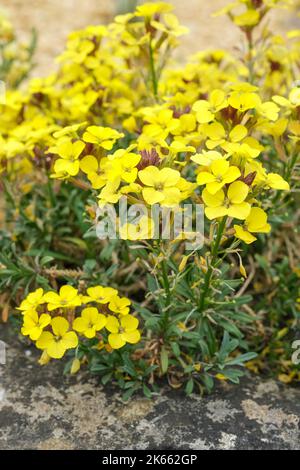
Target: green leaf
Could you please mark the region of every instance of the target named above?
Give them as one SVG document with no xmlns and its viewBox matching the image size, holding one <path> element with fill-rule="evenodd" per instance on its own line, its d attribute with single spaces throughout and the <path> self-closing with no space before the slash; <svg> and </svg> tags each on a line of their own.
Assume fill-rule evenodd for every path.
<svg viewBox="0 0 300 470">
<path fill-rule="evenodd" d="M 240 338 L 243 336 L 241 332 L 234 323 L 227 321 L 229 320 L 219 319 L 218 322 L 225 330 L 237 337 Z"/>
<path fill-rule="evenodd" d="M 43 266 L 44 266 L 54 260 L 55 259 L 51 256 L 44 256 L 40 261 L 40 265 Z"/>
<path fill-rule="evenodd" d="M 150 399 L 152 397 L 152 393 L 150 389 L 144 384 L 143 385 L 143 392 L 146 397 Z"/>
<path fill-rule="evenodd" d="M 194 381 L 193 378 L 190 378 L 186 384 L 185 389 L 186 394 L 189 395 L 193 392 L 194 385 Z"/>
<path fill-rule="evenodd" d="M 226 361 L 226 365 L 242 365 L 242 364 L 251 360 L 257 357 L 257 353 L 251 352 L 247 352 L 249 353 L 242 354 L 233 359 Z"/>
<path fill-rule="evenodd" d="M 180 348 L 178 344 L 179 343 L 172 342 L 171 345 L 172 350 L 174 354 L 177 358 L 180 357 L 181 351 L 180 353 Z"/>
<path fill-rule="evenodd" d="M 203 383 L 208 391 L 209 393 L 213 388 L 214 384 L 214 380 L 213 379 L 210 375 L 205 373 L 206 374 L 202 374 L 201 378 Z"/>
<path fill-rule="evenodd" d="M 226 369 L 219 372 L 224 375 L 230 381 L 233 383 L 237 384 L 239 383 L 239 379 L 244 375 L 244 372 L 238 369 Z"/>
<path fill-rule="evenodd" d="M 101 378 L 101 382 L 104 386 L 105 385 L 111 380 L 112 376 L 112 372 L 110 372 L 106 374 Z"/>
<path fill-rule="evenodd" d="M 124 401 L 128 401 L 134 393 L 135 392 L 135 388 L 133 385 L 132 387 L 128 389 L 124 394 L 123 392 L 122 399 Z"/>
<path fill-rule="evenodd" d="M 163 347 L 162 347 L 160 356 L 161 368 L 162 373 L 164 374 L 167 372 L 168 368 L 169 360 L 168 355 L 168 351 Z"/>
</svg>

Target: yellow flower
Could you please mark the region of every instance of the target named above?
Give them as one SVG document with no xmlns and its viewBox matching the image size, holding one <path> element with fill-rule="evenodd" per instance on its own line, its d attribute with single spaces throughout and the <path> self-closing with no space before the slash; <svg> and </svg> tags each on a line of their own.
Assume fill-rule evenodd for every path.
<svg viewBox="0 0 300 470">
<path fill-rule="evenodd" d="M 211 166 L 212 162 L 216 160 L 220 160 L 220 159 L 224 158 L 220 152 L 214 151 L 207 151 L 203 150 L 202 153 L 196 154 L 191 157 L 191 160 L 200 165 L 208 167 Z"/>
<path fill-rule="evenodd" d="M 178 153 L 185 152 L 185 153 L 190 152 L 195 152 L 195 148 L 192 146 L 186 145 L 186 143 L 184 143 L 183 138 L 177 137 L 177 140 L 174 140 L 169 147 L 170 154 L 173 156 L 174 155 L 176 156 Z"/>
<path fill-rule="evenodd" d="M 107 150 L 111 150 L 117 139 L 119 139 L 125 135 L 117 131 L 108 127 L 94 126 L 90 126 L 84 134 L 82 139 L 86 142 L 91 143 L 99 146 Z"/>
<path fill-rule="evenodd" d="M 260 115 L 271 121 L 275 121 L 278 119 L 279 107 L 274 103 L 270 101 L 262 103 L 256 107 L 256 109 Z"/>
<path fill-rule="evenodd" d="M 51 316 L 48 314 L 43 314 L 39 317 L 36 311 L 32 310 L 32 311 L 25 312 L 23 324 L 21 331 L 24 336 L 29 336 L 31 340 L 36 341 L 40 336 L 43 330 L 46 326 L 50 324 L 51 320 Z"/>
<path fill-rule="evenodd" d="M 159 21 L 152 20 L 151 22 L 151 26 L 160 31 L 171 36 L 177 37 L 187 33 L 189 31 L 188 28 L 181 26 L 178 19 L 175 15 L 167 13 L 163 15 L 163 21 L 165 24 Z"/>
<path fill-rule="evenodd" d="M 145 240 L 153 238 L 154 232 L 154 227 L 153 220 L 144 214 L 137 223 L 128 223 L 124 225 L 120 228 L 120 238 L 124 240 Z"/>
<path fill-rule="evenodd" d="M 245 200 L 248 196 L 249 188 L 246 184 L 240 181 L 236 181 L 229 186 L 226 196 L 222 189 L 212 196 L 205 188 L 202 194 L 203 200 L 206 206 L 205 211 L 207 218 L 211 220 L 220 217 L 227 216 L 243 220 L 249 215 L 251 207 L 249 203 L 245 202 Z"/>
<path fill-rule="evenodd" d="M 152 114 L 146 115 L 145 120 L 150 124 L 146 124 L 143 128 L 143 134 L 149 137 L 157 139 L 166 139 L 169 134 L 175 132 L 179 127 L 179 119 L 174 119 L 173 115 L 173 111 L 169 109 L 164 109 Z"/>
<path fill-rule="evenodd" d="M 269 173 L 266 178 L 265 183 L 266 186 L 273 189 L 282 190 L 289 190 L 290 188 L 289 183 L 282 178 L 279 174 L 273 173 Z"/>
<path fill-rule="evenodd" d="M 227 107 L 227 101 L 224 91 L 216 89 L 211 93 L 209 101 L 204 100 L 200 100 L 195 102 L 192 109 L 196 112 L 197 121 L 201 124 L 207 123 L 213 121 L 215 117 L 215 113 Z"/>
<path fill-rule="evenodd" d="M 55 292 L 47 292 L 44 297 L 44 301 L 48 304 L 48 310 L 51 311 L 60 308 L 73 308 L 81 305 L 81 300 L 76 289 L 69 285 L 65 285 L 60 288 L 59 295 Z"/>
<path fill-rule="evenodd" d="M 288 99 L 285 98 L 281 96 L 276 95 L 272 98 L 274 102 L 281 106 L 292 109 L 300 106 L 300 89 L 299 87 L 295 87 L 290 91 Z"/>
<path fill-rule="evenodd" d="M 96 332 L 101 330 L 105 326 L 106 322 L 106 316 L 98 312 L 97 308 L 91 307 L 83 309 L 81 313 L 81 317 L 76 318 L 73 322 L 73 329 L 79 333 L 83 333 L 86 338 L 93 338 L 96 336 Z"/>
<path fill-rule="evenodd" d="M 139 171 L 138 175 L 140 180 L 145 186 L 142 191 L 143 197 L 146 202 L 151 205 L 158 203 L 165 205 L 176 205 L 179 203 L 181 195 L 179 190 L 176 186 L 180 179 L 180 173 L 174 169 L 168 168 L 159 169 L 154 166 L 148 166 L 143 170 Z"/>
<path fill-rule="evenodd" d="M 206 189 L 210 194 L 214 194 L 218 192 L 224 186 L 229 183 L 231 183 L 240 177 L 241 173 L 238 167 L 234 166 L 230 166 L 229 161 L 223 159 L 213 161 L 210 167 L 211 172 L 204 171 L 199 173 L 197 177 L 197 183 L 200 185 L 206 184 Z"/>
<path fill-rule="evenodd" d="M 21 305 L 17 309 L 22 311 L 23 313 L 27 311 L 37 310 L 35 309 L 41 304 L 45 303 L 44 296 L 44 292 L 42 288 L 38 288 L 38 289 L 31 293 L 22 301 Z"/>
<path fill-rule="evenodd" d="M 86 122 L 83 122 L 79 124 L 70 125 L 62 128 L 54 133 L 53 135 L 55 139 L 61 139 L 61 138 L 66 136 L 71 137 L 75 137 L 77 136 L 77 132 L 84 126 L 86 125 Z"/>
<path fill-rule="evenodd" d="M 53 333 L 48 331 L 44 331 L 38 339 L 36 343 L 37 348 L 45 350 L 49 357 L 53 358 L 58 359 L 62 358 L 65 353 L 68 349 L 76 348 L 78 344 L 78 338 L 75 332 L 69 331 L 69 323 L 64 317 L 59 316 L 52 319 L 51 324 L 52 329 Z"/>
<path fill-rule="evenodd" d="M 109 156 L 110 163 L 110 167 L 108 171 L 108 176 L 113 179 L 120 179 L 128 183 L 132 183 L 136 180 L 138 172 L 137 166 L 141 159 L 141 156 L 133 153 L 128 153 L 120 158 L 116 157 L 112 159 L 112 156 Z"/>
<path fill-rule="evenodd" d="M 158 2 L 152 3 L 148 2 L 141 5 L 137 6 L 136 11 L 136 16 L 151 17 L 157 14 L 166 13 L 170 12 L 173 8 L 172 5 L 168 4 L 164 2 Z"/>
<path fill-rule="evenodd" d="M 82 141 L 78 141 L 74 143 L 70 142 L 65 142 L 61 144 L 57 147 L 57 153 L 61 158 L 57 160 L 54 165 L 54 170 L 57 175 L 67 175 L 74 176 L 78 174 L 79 170 L 79 161 L 78 159 L 82 152 L 85 147 L 85 145 Z"/>
<path fill-rule="evenodd" d="M 284 118 L 280 118 L 282 119 L 278 119 L 278 121 L 274 122 L 267 122 L 264 120 L 256 126 L 256 130 L 257 129 L 266 134 L 270 134 L 274 137 L 279 137 L 285 132 L 288 125 L 288 120 Z"/>
<path fill-rule="evenodd" d="M 250 213 L 242 226 L 238 225 L 234 225 L 235 232 L 235 236 L 240 239 L 244 241 L 245 243 L 249 244 L 257 240 L 257 238 L 251 234 L 254 233 L 270 233 L 271 227 L 267 222 L 267 215 L 262 209 L 257 207 L 252 207 Z"/>
<path fill-rule="evenodd" d="M 139 330 L 137 329 L 139 323 L 137 319 L 131 315 L 127 315 L 118 320 L 116 317 L 110 316 L 107 319 L 106 329 L 110 332 L 108 339 L 109 345 L 114 349 L 119 349 L 125 345 L 126 343 L 135 344 L 140 340 L 141 336 Z"/>
<path fill-rule="evenodd" d="M 241 112 L 244 112 L 251 109 L 255 108 L 260 105 L 260 100 L 259 96 L 255 93 L 241 90 L 236 90 L 231 93 L 228 99 L 228 104 Z"/>
<path fill-rule="evenodd" d="M 253 9 L 250 9 L 245 12 L 239 15 L 234 16 L 233 20 L 236 25 L 242 27 L 251 27 L 255 26 L 259 23 L 260 17 L 260 15 L 258 11 Z"/>
<path fill-rule="evenodd" d="M 209 150 L 213 149 L 222 143 L 223 143 L 226 136 L 226 133 L 224 128 L 222 124 L 218 122 L 211 122 L 213 123 L 203 124 L 203 125 L 202 129 L 205 135 L 208 139 L 206 142 L 206 146 Z"/>
<path fill-rule="evenodd" d="M 102 158 L 99 162 L 96 157 L 92 155 L 86 155 L 80 162 L 80 168 L 83 172 L 87 174 L 87 177 L 92 184 L 92 188 L 99 189 L 106 185 L 107 179 L 106 172 L 107 170 L 108 162 L 107 158 Z"/>
<path fill-rule="evenodd" d="M 115 204 L 121 198 L 121 194 L 119 190 L 120 185 L 120 181 L 118 178 L 117 180 L 109 182 L 103 187 L 100 193 L 99 198 L 99 205 L 107 204 L 105 203 L 110 203 Z"/>
<path fill-rule="evenodd" d="M 117 294 L 110 300 L 109 307 L 110 310 L 115 313 L 123 316 L 127 315 L 129 312 L 129 306 L 131 305 L 131 301 L 125 297 L 120 298 Z"/>
<path fill-rule="evenodd" d="M 85 301 L 90 302 L 96 302 L 102 304 L 106 304 L 110 302 L 112 298 L 116 296 L 118 292 L 116 289 L 109 287 L 97 286 L 93 286 L 95 287 L 89 287 L 87 290 L 88 297 L 85 297 Z"/>
</svg>

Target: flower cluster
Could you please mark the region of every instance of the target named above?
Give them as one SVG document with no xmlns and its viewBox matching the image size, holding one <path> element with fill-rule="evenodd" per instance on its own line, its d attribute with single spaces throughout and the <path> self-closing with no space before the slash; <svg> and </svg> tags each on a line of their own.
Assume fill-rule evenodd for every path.
<svg viewBox="0 0 300 470">
<path fill-rule="evenodd" d="M 117 140 L 123 138 L 123 134 L 109 127 L 91 126 L 75 130 L 77 139 L 59 135 L 56 146 L 51 148 L 51 152 L 59 155 L 54 164 L 54 177 L 63 179 L 78 176 L 80 172 L 85 175 L 92 188 L 98 192 L 99 204 L 116 203 L 123 196 L 127 196 L 129 201 L 141 202 L 150 208 L 153 204 L 174 208 L 184 201 L 197 199 L 200 194 L 205 205 L 205 214 L 210 220 L 226 216 L 243 222 L 243 226 L 238 225 L 234 226 L 236 236 L 249 243 L 255 240 L 254 236 L 245 235 L 250 232 L 269 232 L 270 226 L 267 222 L 267 215 L 261 207 L 260 196 L 269 190 L 289 190 L 289 184 L 277 173 L 267 172 L 259 158 L 266 149 L 260 142 L 261 129 L 274 124 L 278 119 L 280 111 L 279 104 L 286 107 L 288 100 L 275 95 L 273 101 L 262 102 L 257 87 L 249 84 L 237 83 L 226 93 L 218 89 L 212 91 L 208 97 L 191 103 L 188 110 L 179 116 L 170 108 L 169 104 L 157 105 L 138 116 L 138 125 L 141 131 L 136 139 L 126 148 L 120 148 L 113 150 Z M 290 94 L 296 108 L 300 102 L 297 97 L 298 89 L 294 88 Z M 248 229 L 249 221 L 258 216 L 259 221 Z"/>
<path fill-rule="evenodd" d="M 2 122 L 2 167 L 11 176 L 27 174 L 33 166 L 43 167 L 54 178 L 62 180 L 69 179 L 80 185 L 84 179 L 86 186 L 97 193 L 99 204 L 116 203 L 125 195 L 129 201 L 140 202 L 150 207 L 158 202 L 161 206 L 174 207 L 185 201 L 202 199 L 208 219 L 226 216 L 237 219 L 234 227 L 237 237 L 249 243 L 256 237 L 246 237 L 248 218 L 259 213 L 262 220 L 255 228 L 257 232 L 269 230 L 260 198 L 268 189 L 288 190 L 289 186 L 280 175 L 268 171 L 262 162 L 270 144 L 263 142 L 263 136 L 269 136 L 270 140 L 287 139 L 287 145 L 292 148 L 299 140 L 298 116 L 300 103 L 300 88 L 290 86 L 290 78 L 282 69 L 280 89 L 286 96 L 278 95 L 276 84 L 270 96 L 269 83 L 262 88 L 248 82 L 244 66 L 234 63 L 222 52 L 197 57 L 197 61 L 178 71 L 161 72 L 160 60 L 177 43 L 177 37 L 185 32 L 170 11 L 171 5 L 162 3 L 139 6 L 135 13 L 117 17 L 112 25 L 93 27 L 70 35 L 66 51 L 60 57 L 61 69 L 58 74 L 42 80 L 32 80 L 27 94 L 21 96 L 17 93 L 9 95 Z M 249 11 L 262 16 L 273 5 L 268 2 L 246 2 Z M 149 68 L 149 75 L 142 81 L 136 68 Z M 291 50 L 290 59 L 295 58 Z"/>
<path fill-rule="evenodd" d="M 134 344 L 140 341 L 139 320 L 130 313 L 130 300 L 124 297 L 119 297 L 117 290 L 109 287 L 97 286 L 87 288 L 86 294 L 79 293 L 77 289 L 69 285 L 63 285 L 58 292 L 52 291 L 44 292 L 42 288 L 30 293 L 22 302 L 18 309 L 22 312 L 23 318 L 22 334 L 35 342 L 37 348 L 43 350 L 43 361 L 47 358 L 61 359 L 67 350 L 77 348 L 81 340 L 97 338 L 97 344 L 106 344 L 106 348 L 119 349 L 127 343 Z"/>
<path fill-rule="evenodd" d="M 34 291 L 19 306 L 24 316 L 22 331 L 43 351 L 41 362 L 62 357 L 69 348 L 75 351 L 76 359 L 85 357 L 91 368 L 103 374 L 104 381 L 114 377 L 124 389 L 148 391 L 144 376 L 153 384 L 156 376 L 168 375 L 169 382 L 176 387 L 186 381 L 189 394 L 195 385 L 211 389 L 213 377 L 237 382 L 240 373 L 229 366 L 240 365 L 252 359 L 247 334 L 253 338 L 253 329 L 248 328 L 256 316 L 248 297 L 243 298 L 244 286 L 235 297 L 235 288 L 247 275 L 242 256 L 242 249 L 254 260 L 265 242 L 272 227 L 276 230 L 284 218 L 282 210 L 298 207 L 295 195 L 299 189 L 300 101 L 299 71 L 300 57 L 300 30 L 292 30 L 285 36 L 275 35 L 265 27 L 260 35 L 256 34 L 270 9 L 289 5 L 285 0 L 238 0 L 221 12 L 228 15 L 244 36 L 244 45 L 237 58 L 222 50 L 203 51 L 174 68 L 170 54 L 186 31 L 173 14 L 170 3 L 143 3 L 135 12 L 119 16 L 108 26 L 92 26 L 70 34 L 65 50 L 58 59 L 59 71 L 45 78 L 31 80 L 26 91 L 8 91 L 6 105 L 0 105 L 0 171 L 12 193 L 10 201 L 22 194 L 23 205 L 19 212 L 27 216 L 25 227 L 47 235 L 49 246 L 35 250 L 34 243 L 28 242 L 44 277 L 45 286 L 53 280 L 44 264 L 59 261 L 61 268 L 81 268 L 79 276 L 86 285 L 123 283 L 125 293 L 130 281 L 137 309 L 145 322 L 146 334 L 132 354 L 110 354 L 111 350 L 140 342 L 139 321 L 130 312 L 130 300 L 119 296 L 115 289 L 100 286 L 90 287 L 84 293 L 68 285 L 55 292 Z M 184 242 L 189 230 L 170 241 L 154 239 L 154 206 L 182 211 L 184 204 L 204 206 L 205 220 L 202 253 L 195 249 L 186 254 Z M 121 241 L 98 240 L 82 214 L 85 209 L 94 218 L 96 206 L 116 205 L 117 224 L 122 223 L 118 202 L 124 198 L 129 205 L 141 204 L 146 211 L 136 225 L 131 218 L 119 230 Z M 52 221 L 61 207 L 73 205 L 80 226 L 73 238 L 70 219 L 64 209 L 56 218 L 65 218 L 67 227 L 54 234 Z M 45 224 L 41 210 L 38 217 L 33 216 L 39 186 L 45 188 L 46 210 L 50 215 Z M 75 264 L 64 251 L 69 240 L 82 251 Z M 240 356 L 229 356 L 237 347 L 246 352 Z M 58 275 L 70 282 L 69 274 L 62 269 Z M 100 267 L 99 258 L 109 264 Z M 256 273 L 252 265 L 252 273 L 248 285 Z M 245 247 L 256 241 L 256 247 Z"/>
</svg>

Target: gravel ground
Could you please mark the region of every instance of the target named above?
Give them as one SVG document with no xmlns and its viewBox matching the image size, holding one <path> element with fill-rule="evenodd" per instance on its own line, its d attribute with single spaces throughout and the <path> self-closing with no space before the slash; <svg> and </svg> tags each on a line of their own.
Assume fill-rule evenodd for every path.
<svg viewBox="0 0 300 470">
<path fill-rule="evenodd" d="M 36 28 L 39 34 L 39 44 L 37 54 L 37 66 L 34 75 L 46 75 L 53 69 L 55 56 L 60 53 L 63 48 L 67 36 L 70 31 L 84 27 L 89 24 L 105 23 L 109 22 L 118 10 L 118 5 L 126 0 L 89 0 L 85 3 L 80 0 L 1 0 L 1 8 L 8 12 L 19 34 L 25 38 L 29 33 L 32 27 Z M 222 48 L 231 48 L 240 43 L 240 36 L 238 30 L 232 27 L 227 17 L 210 18 L 212 13 L 227 4 L 229 0 L 190 0 L 186 1 L 180 0 L 169 0 L 173 5 L 181 23 L 189 27 L 191 33 L 182 39 L 182 44 L 178 53 L 179 58 L 183 60 L 186 56 L 201 49 L 213 47 Z M 277 10 L 272 19 L 272 23 L 275 29 L 279 31 L 291 28 L 300 27 L 300 20 L 293 15 Z"/>
</svg>

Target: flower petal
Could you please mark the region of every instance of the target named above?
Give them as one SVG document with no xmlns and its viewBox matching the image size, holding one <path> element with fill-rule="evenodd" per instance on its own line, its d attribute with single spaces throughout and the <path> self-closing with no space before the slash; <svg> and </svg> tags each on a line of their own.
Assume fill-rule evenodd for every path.
<svg viewBox="0 0 300 470">
<path fill-rule="evenodd" d="M 125 345 L 126 343 L 127 342 L 123 339 L 121 334 L 114 333 L 110 333 L 112 334 L 109 334 L 108 339 L 109 345 L 114 349 L 119 349 Z"/>
<path fill-rule="evenodd" d="M 111 315 L 110 314 L 107 318 L 107 321 L 105 326 L 108 331 L 112 333 L 118 333 L 120 325 L 120 324 L 117 318 Z"/>
<path fill-rule="evenodd" d="M 60 316 L 53 318 L 51 323 L 52 329 L 55 335 L 61 337 L 65 335 L 69 328 L 69 322 L 63 317 Z"/>
<path fill-rule="evenodd" d="M 63 345 L 65 348 L 66 349 L 71 349 L 77 347 L 78 343 L 78 338 L 75 332 L 71 331 L 69 331 L 63 336 L 62 341 L 61 339 Z"/>
<path fill-rule="evenodd" d="M 251 209 L 251 205 L 249 203 L 243 202 L 239 204 L 232 204 L 228 209 L 228 216 L 231 217 L 236 218 L 241 220 L 245 220 L 249 214 Z"/>
<path fill-rule="evenodd" d="M 131 315 L 127 315 L 121 318 L 121 326 L 127 331 L 131 331 L 137 329 L 139 322 L 137 318 Z"/>
<path fill-rule="evenodd" d="M 47 331 L 44 331 L 39 338 L 36 343 L 36 347 L 39 349 L 44 349 L 48 348 L 50 344 L 54 341 L 54 337 L 52 333 Z"/>
<path fill-rule="evenodd" d="M 238 204 L 243 202 L 246 198 L 248 194 L 249 190 L 249 188 L 244 182 L 240 181 L 236 181 L 229 186 L 228 193 L 228 197 L 231 202 L 231 203 Z"/>
<path fill-rule="evenodd" d="M 225 197 L 224 191 L 222 190 L 219 191 L 213 195 L 206 189 L 204 189 L 204 191 L 202 193 L 202 197 L 205 204 L 210 207 L 218 207 L 223 205 Z"/>
<path fill-rule="evenodd" d="M 134 330 L 129 332 L 127 331 L 121 334 L 122 338 L 122 339 L 131 344 L 135 344 L 139 342 L 141 337 L 139 330 Z"/>
</svg>

